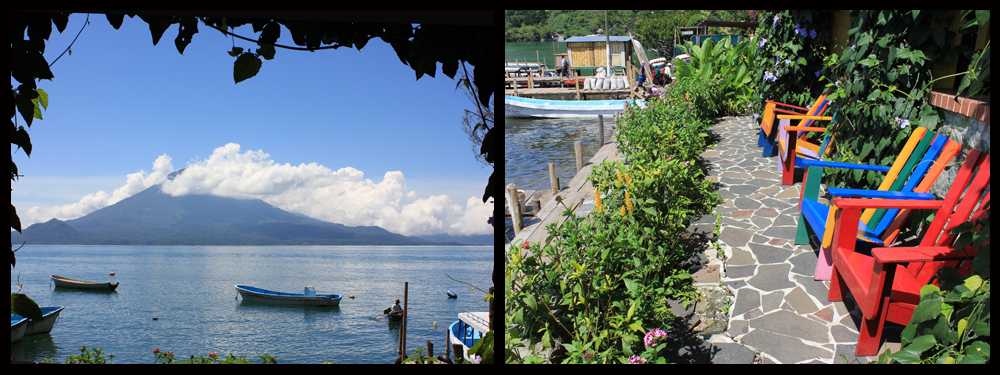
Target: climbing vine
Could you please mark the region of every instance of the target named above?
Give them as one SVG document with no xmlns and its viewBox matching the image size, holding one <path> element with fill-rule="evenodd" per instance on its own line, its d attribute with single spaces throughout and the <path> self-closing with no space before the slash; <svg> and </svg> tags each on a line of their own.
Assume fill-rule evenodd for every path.
<svg viewBox="0 0 1000 375">
<path fill-rule="evenodd" d="M 811 105 L 824 89 L 824 84 L 819 78 L 824 65 L 824 57 L 828 55 L 827 46 L 830 42 L 833 19 L 833 11 L 825 10 L 793 10 L 775 11 L 761 11 L 758 33 L 753 39 L 756 50 L 751 56 L 756 67 L 754 79 L 760 87 L 752 112 L 760 114 L 763 110 L 765 100 L 769 100 L 801 106 Z"/>
<path fill-rule="evenodd" d="M 850 46 L 845 46 L 842 56 L 831 55 L 826 58 L 825 76 L 820 77 L 836 90 L 830 97 L 837 103 L 839 113 L 844 121 L 838 133 L 836 157 L 840 162 L 880 165 L 890 165 L 898 154 L 915 125 L 934 131 L 944 117 L 929 102 L 933 83 L 938 80 L 962 74 L 965 87 L 980 91 L 989 70 L 989 47 L 973 56 L 970 71 L 942 77 L 933 77 L 932 66 L 955 64 L 960 53 L 972 52 L 968 46 L 952 46 L 956 33 L 949 28 L 955 15 L 951 10 L 898 10 L 870 11 L 864 10 L 851 12 Z M 877 172 L 849 171 L 832 171 L 827 184 L 860 188 L 875 188 L 882 177 Z M 973 20 L 965 24 L 959 31 L 964 34 L 976 32 L 980 22 L 989 22 L 989 11 L 980 11 Z M 973 15 L 970 11 L 963 16 L 967 18 Z"/>
</svg>

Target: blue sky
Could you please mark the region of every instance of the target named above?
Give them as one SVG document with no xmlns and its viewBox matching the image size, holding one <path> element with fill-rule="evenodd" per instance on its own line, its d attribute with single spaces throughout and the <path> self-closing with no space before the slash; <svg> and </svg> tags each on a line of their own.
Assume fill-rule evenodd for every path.
<svg viewBox="0 0 1000 375">
<path fill-rule="evenodd" d="M 201 166 L 202 178 L 174 191 L 262 199 L 282 208 L 349 225 L 369 225 L 430 216 L 439 222 L 403 228 L 384 228 L 413 235 L 445 230 L 455 235 L 492 233 L 486 222 L 493 210 L 471 205 L 470 197 L 480 200 L 492 170 L 478 165 L 460 121 L 465 110 L 475 108 L 462 89 L 438 70 L 437 79 L 426 76 L 417 81 L 413 70 L 400 62 L 390 45 L 375 37 L 361 51 L 345 48 L 313 52 L 278 49 L 274 60 L 265 60 L 258 76 L 235 85 L 233 78 L 232 39 L 202 24 L 182 56 L 173 45 L 178 26 L 172 26 L 154 47 L 147 23 L 126 17 L 120 31 L 112 28 L 104 15 L 95 14 L 71 50 L 51 68 L 56 79 L 38 83 L 50 96 L 49 107 L 29 131 L 34 148 L 30 161 L 21 150 L 13 155 L 23 179 L 13 184 L 12 200 L 25 224 L 47 220 L 46 215 L 66 220 L 117 201 L 163 179 L 154 162 L 164 170 Z M 319 209 L 325 204 L 346 205 L 342 202 L 321 201 L 319 189 L 335 196 L 351 196 L 351 202 L 364 201 L 357 209 L 373 211 L 363 217 L 341 217 L 331 213 L 304 212 L 303 201 Z M 62 35 L 54 30 L 44 54 L 50 63 L 69 46 L 87 16 L 74 13 Z M 278 44 L 295 45 L 284 27 Z M 107 196 L 103 202 L 82 204 L 88 196 L 100 198 L 102 190 Z M 256 38 L 249 24 L 234 33 Z M 254 43 L 235 39 L 235 46 L 256 50 Z M 397 216 L 376 213 L 387 205 L 393 207 Z M 237 180 L 211 181 L 210 175 L 230 176 Z M 278 186 L 266 185 L 282 179 L 294 182 Z M 296 193 L 275 189 L 295 186 Z M 437 211 L 433 206 L 449 206 Z"/>
</svg>

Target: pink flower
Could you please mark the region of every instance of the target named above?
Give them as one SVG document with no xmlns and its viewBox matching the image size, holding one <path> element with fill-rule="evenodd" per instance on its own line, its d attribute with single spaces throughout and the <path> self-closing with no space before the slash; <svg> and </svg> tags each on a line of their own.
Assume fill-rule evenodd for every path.
<svg viewBox="0 0 1000 375">
<path fill-rule="evenodd" d="M 523 243 L 522 248 L 523 249 L 528 249 L 530 246 L 530 242 L 527 242 L 527 241 Z"/>
<path fill-rule="evenodd" d="M 638 356 L 632 356 L 630 357 L 629 358 L 629 363 L 632 364 L 646 364 L 647 360 Z"/>
<path fill-rule="evenodd" d="M 153 350 L 153 354 L 156 355 L 160 353 L 160 348 L 156 348 Z"/>
<path fill-rule="evenodd" d="M 660 329 L 656 328 L 651 331 L 645 336 L 644 341 L 647 347 L 649 346 L 653 346 L 659 338 L 667 338 L 667 333 Z"/>
</svg>

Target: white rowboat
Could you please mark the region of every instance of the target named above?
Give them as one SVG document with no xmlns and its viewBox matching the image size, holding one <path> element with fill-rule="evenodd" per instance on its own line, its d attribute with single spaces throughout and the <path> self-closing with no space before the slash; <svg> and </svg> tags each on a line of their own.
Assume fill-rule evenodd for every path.
<svg viewBox="0 0 1000 375">
<path fill-rule="evenodd" d="M 83 281 L 52 275 L 51 277 L 56 287 L 78 289 L 103 290 L 108 290 L 112 291 L 116 290 L 120 283 L 99 283 Z"/>
<path fill-rule="evenodd" d="M 533 99 L 505 96 L 505 117 L 563 118 L 595 118 L 599 115 L 603 115 L 609 119 L 617 112 L 623 112 L 625 102 L 635 106 L 636 101 L 618 100 L 594 101 L 566 101 Z M 644 105 L 640 102 L 640 106 Z"/>
<path fill-rule="evenodd" d="M 235 285 L 236 288 L 241 296 L 246 300 L 257 302 L 288 305 L 327 306 L 339 306 L 342 299 L 342 295 L 322 295 L 316 294 L 314 289 L 306 288 L 306 294 L 297 294 L 277 292 L 253 287 Z"/>
</svg>

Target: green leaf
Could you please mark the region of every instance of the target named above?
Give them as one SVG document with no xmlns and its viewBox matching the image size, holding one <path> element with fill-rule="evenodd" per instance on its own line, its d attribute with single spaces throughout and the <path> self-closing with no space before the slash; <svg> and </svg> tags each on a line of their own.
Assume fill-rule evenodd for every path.
<svg viewBox="0 0 1000 375">
<path fill-rule="evenodd" d="M 15 139 L 12 139 L 12 143 L 25 150 L 25 153 L 30 157 L 33 148 L 31 142 L 30 137 L 25 128 L 22 125 L 15 134 Z"/>
<path fill-rule="evenodd" d="M 975 15 L 976 15 L 976 19 L 980 28 L 984 27 L 990 20 L 990 10 L 986 9 L 988 10 L 976 10 Z"/>
<path fill-rule="evenodd" d="M 236 61 L 234 65 L 234 79 L 237 84 L 257 75 L 262 65 L 261 60 L 253 54 L 249 53 L 242 53 Z"/>
<path fill-rule="evenodd" d="M 34 118 L 35 110 L 35 103 L 30 96 L 22 93 L 16 96 L 15 103 L 18 111 L 22 116 L 26 123 L 28 127 L 30 127 Z M 34 92 L 33 90 L 28 92 Z"/>
<path fill-rule="evenodd" d="M 978 275 L 974 275 L 965 280 L 964 284 L 969 290 L 974 292 L 978 290 L 983 284 L 982 278 Z"/>
<path fill-rule="evenodd" d="M 941 296 L 937 294 L 930 294 L 928 298 L 924 299 L 924 295 L 922 292 L 922 298 L 921 302 L 914 310 L 913 316 L 910 324 L 918 324 L 923 322 L 935 320 L 941 313 L 941 309 L 943 302 L 943 300 Z"/>
<path fill-rule="evenodd" d="M 982 336 L 990 336 L 990 320 L 991 322 L 990 315 L 992 314 L 987 314 L 985 317 L 977 321 L 973 325 L 973 330 L 977 335 Z"/>
<path fill-rule="evenodd" d="M 527 304 L 531 311 L 536 311 L 537 309 L 537 303 L 536 299 L 532 296 L 528 295 L 523 298 L 523 299 L 526 304 Z"/>
<path fill-rule="evenodd" d="M 12 293 L 11 296 L 11 313 L 33 320 L 42 320 L 42 314 L 38 305 L 31 299 L 25 295 Z"/>
<path fill-rule="evenodd" d="M 236 57 L 243 53 L 244 49 L 245 48 L 239 47 L 233 47 L 233 50 L 227 53 L 232 57 Z"/>
<path fill-rule="evenodd" d="M 37 89 L 36 91 L 38 94 L 37 102 L 36 103 L 40 104 L 46 110 L 49 102 L 49 95 L 42 89 Z"/>
<path fill-rule="evenodd" d="M 626 317 L 626 321 L 631 321 L 632 317 L 633 317 L 636 309 L 637 303 L 632 303 L 629 309 Z"/>
<path fill-rule="evenodd" d="M 627 288 L 630 293 L 635 294 L 638 287 L 636 282 L 630 279 L 624 279 Z"/>
<path fill-rule="evenodd" d="M 21 223 L 18 216 L 17 217 L 16 209 L 12 204 L 11 209 L 11 226 L 12 228 L 20 233 L 22 232 L 22 228 Z"/>
</svg>

